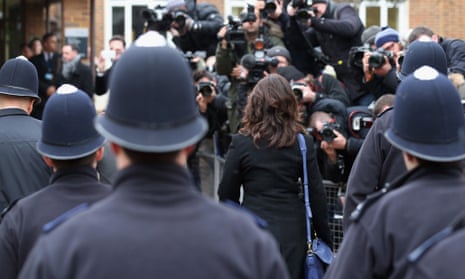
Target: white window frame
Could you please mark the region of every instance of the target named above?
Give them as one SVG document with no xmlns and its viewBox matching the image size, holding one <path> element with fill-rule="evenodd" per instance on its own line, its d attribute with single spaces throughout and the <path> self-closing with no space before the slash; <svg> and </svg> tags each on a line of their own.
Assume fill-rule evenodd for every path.
<svg viewBox="0 0 465 279">
<path fill-rule="evenodd" d="M 390 8 L 397 7 L 398 11 L 398 23 L 397 21 L 398 26 L 397 28 L 400 33 L 408 32 L 409 25 L 408 6 L 408 1 L 391 1 L 381 0 L 377 1 L 362 1 L 359 5 L 359 16 L 364 24 L 366 25 L 366 7 L 380 7 L 380 26 L 388 26 L 388 9 Z"/>
<path fill-rule="evenodd" d="M 124 0 L 104 0 L 104 12 L 105 16 L 104 27 L 104 32 L 105 42 L 108 42 L 112 35 L 112 25 L 113 27 L 112 18 L 112 7 L 124 7 L 124 16 L 125 20 L 124 25 L 124 38 L 126 41 L 128 48 L 132 42 L 132 6 L 146 6 L 149 8 L 153 8 L 158 5 L 162 5 L 166 4 L 166 0 L 165 1 L 155 0 L 130 0 L 132 1 Z"/>
</svg>

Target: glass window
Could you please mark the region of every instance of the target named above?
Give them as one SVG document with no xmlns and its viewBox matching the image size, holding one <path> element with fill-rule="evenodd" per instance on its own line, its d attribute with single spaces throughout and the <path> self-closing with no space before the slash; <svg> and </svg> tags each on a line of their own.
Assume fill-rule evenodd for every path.
<svg viewBox="0 0 465 279">
<path fill-rule="evenodd" d="M 142 14 L 142 10 L 146 9 L 148 7 L 146 6 L 134 6 L 136 5 L 132 6 L 132 40 L 134 41 L 139 35 L 143 33 L 144 25 L 145 20 L 143 19 Z"/>
<path fill-rule="evenodd" d="M 369 5 L 366 9 L 366 24 L 365 24 L 367 27 L 373 25 L 381 25 L 380 20 L 380 7 L 370 6 Z"/>
<path fill-rule="evenodd" d="M 112 35 L 123 35 L 124 37 L 124 30 L 125 20 L 124 7 L 120 7 L 114 6 L 112 8 Z"/>
<path fill-rule="evenodd" d="M 399 29 L 399 28 L 398 24 L 399 20 L 398 16 L 399 12 L 398 8 L 392 7 L 390 8 L 388 8 L 388 25 L 397 30 Z"/>
</svg>

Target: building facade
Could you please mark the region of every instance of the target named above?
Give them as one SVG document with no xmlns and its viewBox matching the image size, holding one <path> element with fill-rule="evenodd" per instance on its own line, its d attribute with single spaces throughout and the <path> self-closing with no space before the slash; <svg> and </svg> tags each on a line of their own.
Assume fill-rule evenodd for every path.
<svg viewBox="0 0 465 279">
<path fill-rule="evenodd" d="M 114 34 L 122 34 L 129 45 L 143 30 L 143 20 L 140 13 L 143 8 L 152 8 L 159 4 L 164 5 L 166 1 L 152 0 L 0 0 L 0 63 L 19 54 L 21 44 L 30 40 L 35 37 L 40 37 L 47 32 L 57 32 L 61 43 L 68 41 L 78 44 L 83 56 L 92 57 L 96 55 L 107 46 L 108 39 Z M 445 0 L 441 1 L 425 0 L 367 0 L 342 1 L 332 0 L 339 2 L 348 2 L 352 4 L 358 9 L 360 17 L 367 27 L 374 24 L 382 26 L 388 25 L 399 30 L 403 35 L 407 35 L 410 28 L 420 25 L 427 25 L 443 37 L 465 38 L 465 30 L 459 27 L 464 26 L 465 20 L 461 13 L 465 8 L 465 1 Z M 238 15 L 245 4 L 246 0 L 208 0 L 216 5 L 225 18 L 229 15 Z M 90 64 L 93 59 L 87 59 Z"/>
</svg>

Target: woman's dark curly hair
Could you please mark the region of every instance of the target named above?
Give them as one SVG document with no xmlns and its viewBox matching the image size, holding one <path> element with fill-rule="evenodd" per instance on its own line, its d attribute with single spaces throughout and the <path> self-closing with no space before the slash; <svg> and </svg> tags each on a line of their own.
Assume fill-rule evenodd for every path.
<svg viewBox="0 0 465 279">
<path fill-rule="evenodd" d="M 305 128 L 299 123 L 298 103 L 289 83 L 286 79 L 277 74 L 270 74 L 259 81 L 255 86 L 253 90 L 248 97 L 247 103 L 242 120 L 242 127 L 239 131 L 240 134 L 252 137 L 255 145 L 258 146 L 259 140 L 266 140 L 269 147 L 278 147 L 278 148 L 291 146 L 295 143 L 297 133 L 306 133 Z"/>
</svg>

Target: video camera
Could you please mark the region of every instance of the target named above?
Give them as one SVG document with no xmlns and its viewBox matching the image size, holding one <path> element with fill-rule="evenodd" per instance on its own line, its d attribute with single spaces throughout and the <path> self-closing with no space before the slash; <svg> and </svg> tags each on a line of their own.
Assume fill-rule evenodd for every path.
<svg viewBox="0 0 465 279">
<path fill-rule="evenodd" d="M 154 9 L 146 9 L 142 10 L 141 14 L 145 21 L 145 32 L 150 31 L 156 31 L 162 33 L 164 33 L 170 29 L 171 23 L 173 19 L 171 14 L 167 13 L 166 8 L 158 4 Z"/>
<path fill-rule="evenodd" d="M 207 81 L 209 82 L 199 82 L 196 87 L 197 92 L 198 92 L 204 97 L 208 97 L 212 95 L 215 86 L 213 82 L 211 81 Z"/>
<path fill-rule="evenodd" d="M 266 56 L 266 52 L 264 48 L 264 42 L 261 36 L 255 40 L 254 45 L 254 54 L 247 54 L 242 57 L 241 61 L 241 65 L 248 70 L 247 81 L 247 85 L 255 85 L 258 81 L 264 77 L 264 71 L 268 71 L 268 66 L 276 67 L 279 62 L 276 57 L 272 57 Z"/>
<path fill-rule="evenodd" d="M 238 57 L 242 57 L 245 53 L 247 48 L 247 42 L 246 40 L 244 31 L 242 29 L 241 23 L 242 23 L 240 19 L 237 19 L 230 15 L 228 18 L 227 31 L 225 35 L 225 38 L 227 42 L 231 44 Z"/>
</svg>

